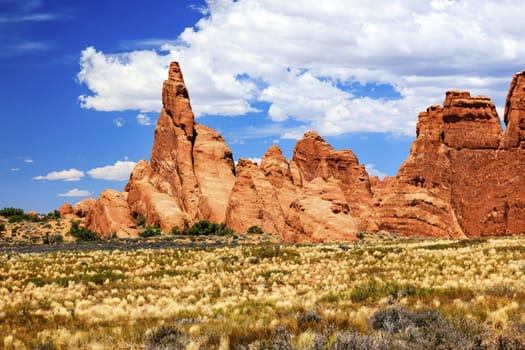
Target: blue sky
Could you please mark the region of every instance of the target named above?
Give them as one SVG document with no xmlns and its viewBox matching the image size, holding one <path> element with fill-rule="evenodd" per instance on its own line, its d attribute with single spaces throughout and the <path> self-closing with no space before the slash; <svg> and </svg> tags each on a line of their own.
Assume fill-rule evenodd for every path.
<svg viewBox="0 0 525 350">
<path fill-rule="evenodd" d="M 289 158 L 297 138 L 309 130 L 316 130 L 337 149 L 350 148 L 373 174 L 394 175 L 407 154 L 414 136 L 417 114 L 431 104 L 442 103 L 446 89 L 462 89 L 491 97 L 501 113 L 508 86 L 514 72 L 525 69 L 525 40 L 522 34 L 522 16 L 525 12 L 523 1 L 463 1 L 455 0 L 374 2 L 329 0 L 296 1 L 264 0 L 186 0 L 128 1 L 0 0 L 0 116 L 1 120 L 0 157 L 0 207 L 11 206 L 48 213 L 65 202 L 74 203 L 88 196 L 96 198 L 104 188 L 122 189 L 135 162 L 150 155 L 154 127 L 161 105 L 161 86 L 171 59 L 180 61 L 198 121 L 219 130 L 232 148 L 234 157 L 260 158 L 270 145 L 277 143 Z"/>
</svg>

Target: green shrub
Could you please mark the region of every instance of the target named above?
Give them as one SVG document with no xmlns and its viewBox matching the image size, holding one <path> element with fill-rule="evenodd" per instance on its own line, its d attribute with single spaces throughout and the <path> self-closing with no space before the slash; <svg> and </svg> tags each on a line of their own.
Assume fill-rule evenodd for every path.
<svg viewBox="0 0 525 350">
<path fill-rule="evenodd" d="M 5 232 L 6 230 L 5 224 L 4 223 L 0 223 L 0 233 Z"/>
<path fill-rule="evenodd" d="M 263 229 L 258 226 L 255 225 L 248 228 L 247 233 L 254 234 L 262 234 L 264 233 Z"/>
<path fill-rule="evenodd" d="M 84 227 L 80 227 L 80 222 L 78 221 L 72 221 L 70 230 L 68 232 L 70 235 L 76 238 L 77 242 L 91 241 L 95 241 L 100 239 L 100 238 L 97 233 L 93 232 L 89 230 Z"/>
<path fill-rule="evenodd" d="M 143 231 L 139 233 L 139 236 L 144 238 L 157 236 L 161 235 L 161 230 L 159 226 L 146 226 L 146 227 Z"/>
<path fill-rule="evenodd" d="M 234 231 L 230 228 L 226 227 L 224 223 L 219 224 L 210 222 L 207 220 L 201 220 L 188 229 L 186 233 L 190 235 L 219 235 L 221 236 L 234 234 Z"/>
<path fill-rule="evenodd" d="M 55 220 L 59 220 L 61 217 L 60 212 L 58 210 L 54 210 L 54 211 L 49 213 L 45 215 L 44 220 L 45 221 Z"/>
<path fill-rule="evenodd" d="M 8 220 L 9 223 L 18 223 L 24 221 L 28 219 L 28 217 L 24 215 L 14 215 L 9 217 Z"/>
<path fill-rule="evenodd" d="M 172 231 L 170 231 L 172 235 L 179 235 L 181 233 L 179 228 L 178 226 L 174 226 L 171 230 Z"/>
<path fill-rule="evenodd" d="M 9 217 L 18 216 L 23 216 L 27 215 L 25 214 L 23 209 L 11 207 L 4 207 L 4 208 L 0 210 L 0 216 L 3 216 L 9 218 Z"/>
</svg>

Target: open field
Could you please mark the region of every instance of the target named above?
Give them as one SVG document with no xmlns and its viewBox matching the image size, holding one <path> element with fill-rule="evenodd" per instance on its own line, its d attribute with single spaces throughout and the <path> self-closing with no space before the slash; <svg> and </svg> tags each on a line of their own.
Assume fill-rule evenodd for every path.
<svg viewBox="0 0 525 350">
<path fill-rule="evenodd" d="M 352 244 L 288 245 L 270 243 L 212 247 L 167 247 L 102 250 L 59 250 L 37 253 L 21 253 L 11 249 L 0 253 L 0 343 L 6 349 L 447 349 L 525 349 L 525 236 L 467 241 L 437 240 L 387 240 Z"/>
</svg>

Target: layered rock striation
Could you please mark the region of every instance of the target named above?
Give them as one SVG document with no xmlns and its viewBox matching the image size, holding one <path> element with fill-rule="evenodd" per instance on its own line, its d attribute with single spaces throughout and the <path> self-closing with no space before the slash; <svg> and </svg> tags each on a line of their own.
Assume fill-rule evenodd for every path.
<svg viewBox="0 0 525 350">
<path fill-rule="evenodd" d="M 245 232 L 250 226 L 257 225 L 267 232 L 281 235 L 287 241 L 314 241 L 353 240 L 360 231 L 387 231 L 401 234 L 442 237 L 472 237 L 521 233 L 525 231 L 525 180 L 522 174 L 525 169 L 525 72 L 517 73 L 512 82 L 506 102 L 504 119 L 507 130 L 503 132 L 495 106 L 489 98 L 482 96 L 473 97 L 467 92 L 447 91 L 443 105 L 433 105 L 419 115 L 415 138 L 408 158 L 401 166 L 397 176 L 383 179 L 371 178 L 351 150 L 335 150 L 315 132 L 307 132 L 296 145 L 289 163 L 276 145 L 269 148 L 259 165 L 241 158 L 235 168 L 231 151 L 219 133 L 195 122 L 188 94 L 179 65 L 173 61 L 162 91 L 163 107 L 157 123 L 150 161 L 142 160 L 136 166 L 123 192 L 105 191 L 95 203 L 89 202 L 86 220 L 87 227 L 104 235 L 137 236 L 136 218 L 143 215 L 149 225 L 158 224 L 166 232 L 174 226 L 184 229 L 200 220 L 224 222 L 238 233 Z"/>
</svg>

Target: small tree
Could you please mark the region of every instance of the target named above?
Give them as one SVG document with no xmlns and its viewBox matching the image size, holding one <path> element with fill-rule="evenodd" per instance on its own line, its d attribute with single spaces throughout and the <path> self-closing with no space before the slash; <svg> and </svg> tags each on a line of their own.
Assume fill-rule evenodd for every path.
<svg viewBox="0 0 525 350">
<path fill-rule="evenodd" d="M 18 216 L 24 216 L 25 214 L 23 209 L 11 207 L 5 207 L 2 209 L 0 209 L 0 216 L 3 216 L 9 218 L 9 217 Z"/>
<path fill-rule="evenodd" d="M 46 221 L 55 220 L 59 220 L 61 217 L 60 212 L 58 210 L 54 210 L 54 211 L 49 213 L 45 215 L 44 220 Z"/>
<path fill-rule="evenodd" d="M 161 231 L 160 227 L 156 225 L 157 226 L 147 226 L 143 231 L 139 233 L 139 236 L 144 238 L 157 236 L 161 235 Z"/>
<path fill-rule="evenodd" d="M 186 233 L 190 235 L 230 235 L 234 233 L 232 229 L 227 227 L 226 224 L 222 223 L 221 224 L 213 223 L 207 220 L 201 220 L 188 229 Z"/>
<path fill-rule="evenodd" d="M 78 221 L 72 221 L 70 230 L 68 232 L 70 235 L 76 238 L 77 242 L 91 241 L 95 241 L 100 239 L 100 237 L 94 232 L 89 230 L 84 227 L 80 227 L 80 222 Z"/>
<path fill-rule="evenodd" d="M 28 218 L 24 215 L 14 215 L 9 217 L 8 220 L 9 223 L 19 223 L 27 219 Z"/>
<path fill-rule="evenodd" d="M 6 228 L 4 223 L 2 223 L 4 222 L 0 223 L 0 233 L 1 233 L 5 232 Z"/>
<path fill-rule="evenodd" d="M 254 234 L 262 234 L 264 233 L 263 229 L 258 226 L 255 225 L 248 228 L 247 233 Z"/>
<path fill-rule="evenodd" d="M 174 235 L 179 235 L 181 233 L 179 228 L 178 226 L 174 226 L 171 230 L 171 234 Z"/>
<path fill-rule="evenodd" d="M 215 230 L 214 225 L 217 225 L 206 220 L 201 220 L 190 227 L 186 232 L 190 235 L 208 235 L 213 234 Z"/>
</svg>

